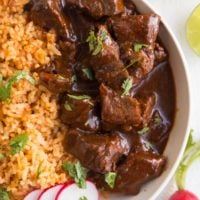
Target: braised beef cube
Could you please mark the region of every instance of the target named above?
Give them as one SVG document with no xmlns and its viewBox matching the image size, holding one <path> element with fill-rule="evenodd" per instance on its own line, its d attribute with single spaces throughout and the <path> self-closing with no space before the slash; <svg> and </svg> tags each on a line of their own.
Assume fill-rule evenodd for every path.
<svg viewBox="0 0 200 200">
<path fill-rule="evenodd" d="M 164 61 L 167 59 L 167 54 L 165 50 L 160 44 L 156 43 L 155 46 L 154 52 L 155 56 L 155 60 L 154 64 L 155 66 Z"/>
<path fill-rule="evenodd" d="M 67 39 L 70 41 L 74 41 L 75 37 L 71 24 L 67 16 L 63 14 L 62 9 L 61 1 L 59 0 L 32 0 L 32 5 L 30 13 L 30 17 L 33 22 L 38 25 L 44 28 L 51 29 L 51 28 L 55 28 L 60 37 Z"/>
<path fill-rule="evenodd" d="M 114 91 L 102 84 L 100 88 L 101 101 L 102 105 L 102 114 L 101 112 L 102 120 L 105 122 L 116 125 L 130 125 L 135 127 L 139 126 L 142 122 L 142 110 L 140 104 L 137 99 L 130 96 L 121 96 L 119 95 Z"/>
<path fill-rule="evenodd" d="M 134 48 L 131 42 L 126 42 L 121 45 L 121 58 L 128 67 L 129 74 L 133 77 L 133 82 L 136 83 L 146 76 L 153 68 L 154 64 L 155 57 L 154 52 L 153 45 L 149 45 L 144 47 L 137 51 L 134 51 Z"/>
<path fill-rule="evenodd" d="M 95 73 L 95 77 L 99 82 L 103 82 L 111 87 L 115 89 L 117 89 L 121 88 L 121 86 L 124 80 L 125 80 L 129 77 L 128 73 L 119 57 L 119 48 L 116 42 L 112 39 L 105 26 L 100 26 L 97 34 L 97 38 L 101 38 L 102 33 L 105 37 L 102 41 L 102 47 L 99 52 L 95 55 L 91 51 L 91 55 L 85 59 L 85 64 L 92 67 Z"/>
<path fill-rule="evenodd" d="M 136 11 L 136 7 L 132 0 L 124 0 L 125 9 L 124 10 L 123 16 L 136 14 L 137 12 Z"/>
<path fill-rule="evenodd" d="M 116 15 L 123 12 L 124 8 L 123 0 L 94 0 L 78 0 L 80 1 L 74 0 L 64 0 L 66 6 L 70 6 L 77 7 L 83 10 L 93 17 L 98 19 L 104 16 L 109 16 Z"/>
<path fill-rule="evenodd" d="M 71 71 L 69 70 L 70 77 L 65 77 L 58 74 L 52 74 L 44 72 L 40 72 L 39 75 L 40 80 L 43 85 L 52 92 L 55 93 L 60 93 L 68 91 L 72 90 L 71 89 L 71 83 L 72 85 L 71 76 Z"/>
<path fill-rule="evenodd" d="M 158 15 L 152 14 L 147 14 L 145 15 L 139 15 L 123 16 L 119 18 L 113 20 L 113 29 L 116 37 L 119 43 L 127 42 L 128 41 L 134 43 L 146 44 L 146 45 L 154 43 L 157 37 L 159 29 L 160 18 Z"/>
<path fill-rule="evenodd" d="M 148 181 L 149 181 L 159 176 L 162 172 L 164 168 L 166 161 L 164 157 L 157 155 L 152 152 L 140 152 L 136 154 L 132 153 L 128 156 L 128 157 L 124 164 L 123 164 L 118 168 L 117 173 L 117 178 L 114 190 L 118 192 L 124 193 L 126 194 L 135 195 L 139 192 L 142 185 Z"/>
<path fill-rule="evenodd" d="M 79 159 L 82 165 L 90 170 L 100 173 L 104 173 L 117 170 L 116 169 L 116 165 L 120 158 L 124 156 L 124 155 L 128 155 L 130 147 L 129 146 L 128 142 L 124 137 L 117 133 L 116 132 L 111 134 L 86 134 L 78 130 L 73 129 L 69 131 L 66 137 L 66 146 L 65 146 L 68 152 L 69 152 L 78 159 Z"/>
<path fill-rule="evenodd" d="M 72 127 L 77 127 L 83 130 L 95 132 L 99 129 L 99 125 L 100 123 L 99 118 L 96 113 L 94 102 L 89 96 L 81 96 L 71 95 L 67 95 L 67 99 L 65 97 L 62 103 L 60 111 L 60 115 L 61 121 L 65 124 L 69 125 Z"/>
</svg>

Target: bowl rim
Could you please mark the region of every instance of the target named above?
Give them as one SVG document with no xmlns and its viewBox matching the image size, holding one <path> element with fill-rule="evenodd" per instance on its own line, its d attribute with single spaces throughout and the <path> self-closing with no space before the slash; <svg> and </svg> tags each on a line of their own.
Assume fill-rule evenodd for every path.
<svg viewBox="0 0 200 200">
<path fill-rule="evenodd" d="M 155 200 L 161 193 L 165 188 L 174 175 L 177 168 L 181 160 L 186 146 L 190 131 L 191 113 L 191 91 L 189 75 L 189 71 L 187 67 L 188 66 L 185 56 L 178 40 L 168 24 L 161 16 L 161 20 L 162 24 L 167 31 L 175 45 L 182 61 L 183 65 L 183 70 L 185 74 L 185 79 L 187 87 L 188 99 L 188 114 L 186 128 L 184 137 L 182 145 L 178 152 L 178 155 L 175 162 L 174 163 L 170 168 L 169 172 L 162 183 L 155 191 L 150 197 L 149 200 Z M 150 10 L 154 13 L 157 13 L 155 8 L 146 0 L 140 0 L 140 3 L 143 4 Z"/>
</svg>

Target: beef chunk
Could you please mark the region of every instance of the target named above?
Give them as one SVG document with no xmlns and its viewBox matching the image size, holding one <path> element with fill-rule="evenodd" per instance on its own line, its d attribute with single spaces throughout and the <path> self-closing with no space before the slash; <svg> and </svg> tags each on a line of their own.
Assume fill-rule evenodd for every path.
<svg viewBox="0 0 200 200">
<path fill-rule="evenodd" d="M 96 113 L 94 102 L 93 100 L 86 96 L 84 100 L 84 96 L 76 98 L 76 96 L 72 95 L 73 96 L 67 95 L 67 97 L 63 98 L 60 111 L 60 117 L 62 122 L 73 127 L 77 127 L 83 130 L 95 132 L 96 131 L 99 129 L 99 122 L 100 124 L 99 118 Z"/>
<path fill-rule="evenodd" d="M 73 73 L 71 68 L 69 68 L 65 61 L 61 58 L 57 58 L 54 62 L 51 63 L 46 66 L 40 68 L 35 72 L 38 72 L 41 83 L 47 88 L 51 91 L 55 93 L 69 92 L 71 91 L 72 83 L 73 83 L 72 80 Z"/>
<path fill-rule="evenodd" d="M 90 15 L 95 18 L 100 18 L 104 16 L 110 16 L 118 14 L 123 12 L 124 8 L 123 0 L 85 0 L 78 0 L 80 1 L 74 0 L 64 0 L 65 4 L 70 6 L 74 6 L 79 8 L 85 11 Z"/>
<path fill-rule="evenodd" d="M 116 169 L 116 165 L 122 156 L 127 155 L 128 155 L 129 151 L 129 145 L 126 139 L 119 134 L 118 133 L 114 133 L 107 135 L 85 134 L 77 130 L 70 130 L 67 135 L 66 138 L 66 147 L 68 151 L 69 152 L 77 158 L 79 159 L 83 166 L 93 171 L 100 173 L 104 173 L 117 170 Z"/>
<path fill-rule="evenodd" d="M 165 164 L 165 158 L 162 157 L 155 154 L 151 152 L 140 152 L 136 154 L 132 153 L 128 156 L 128 157 L 124 164 L 123 164 L 118 168 L 117 173 L 117 178 L 115 186 L 115 190 L 122 193 L 134 195 L 138 193 L 139 193 L 141 186 L 148 181 L 159 176 L 162 172 L 164 168 Z"/>
<path fill-rule="evenodd" d="M 145 44 L 153 44 L 158 36 L 160 18 L 158 15 L 152 14 L 148 14 L 146 15 L 139 15 L 127 16 L 123 16 L 119 18 L 113 19 L 113 29 L 116 37 L 119 43 L 128 42 L 126 41 L 132 42 L 132 44 L 136 43 Z"/>
<path fill-rule="evenodd" d="M 155 66 L 164 61 L 167 59 L 167 54 L 164 48 L 158 43 L 156 43 L 155 46 L 154 52 L 155 56 L 155 60 L 154 64 Z"/>
<path fill-rule="evenodd" d="M 124 0 L 125 9 L 124 10 L 123 16 L 136 14 L 136 7 L 132 0 Z"/>
<path fill-rule="evenodd" d="M 134 127 L 139 127 L 147 125 L 151 117 L 152 113 L 155 103 L 155 96 L 136 98 L 129 96 L 121 96 L 115 92 L 104 85 L 102 84 L 100 88 L 101 101 L 102 105 L 102 111 L 101 115 L 104 125 L 105 130 L 109 130 L 114 128 L 117 124 L 118 129 L 120 125 L 123 130 L 129 131 Z"/>
<path fill-rule="evenodd" d="M 155 56 L 153 46 L 151 45 L 144 47 L 138 51 L 137 52 L 135 51 L 134 50 L 133 44 L 129 42 L 126 42 L 122 44 L 120 49 L 121 53 L 121 58 L 126 64 L 126 66 L 131 66 L 127 68 L 129 73 L 133 78 L 133 81 L 135 85 L 138 81 L 139 81 L 153 69 Z"/>
<path fill-rule="evenodd" d="M 125 125 L 125 124 L 129 125 L 138 126 L 142 123 L 142 111 L 140 105 L 140 104 L 137 99 L 134 98 L 129 96 L 121 96 L 112 90 L 108 88 L 104 85 L 102 84 L 100 88 L 101 101 L 102 105 L 102 113 L 101 113 L 103 121 L 112 124 L 121 125 Z"/>
<path fill-rule="evenodd" d="M 102 82 L 106 84 L 115 89 L 117 89 L 121 88 L 121 86 L 124 80 L 125 80 L 129 77 L 128 73 L 119 57 L 119 48 L 116 42 L 112 39 L 105 26 L 100 26 L 96 37 L 100 37 L 103 33 L 105 35 L 105 39 L 102 42 L 102 48 L 100 52 L 96 55 L 92 55 L 90 54 L 86 59 L 86 61 L 84 61 L 86 66 L 90 66 L 94 70 L 96 79 L 100 82 Z"/>
<path fill-rule="evenodd" d="M 32 0 L 31 4 L 32 4 L 30 15 L 31 21 L 32 19 L 34 23 L 44 28 L 50 29 L 54 27 L 60 37 L 67 39 L 71 41 L 74 41 L 75 37 L 71 24 L 67 16 L 62 13 L 62 8 L 60 0 Z"/>
</svg>

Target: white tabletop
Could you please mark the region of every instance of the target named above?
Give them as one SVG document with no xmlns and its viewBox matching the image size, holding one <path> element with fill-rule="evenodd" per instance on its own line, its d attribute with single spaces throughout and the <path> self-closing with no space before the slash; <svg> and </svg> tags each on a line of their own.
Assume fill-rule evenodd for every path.
<svg viewBox="0 0 200 200">
<path fill-rule="evenodd" d="M 191 49 L 188 44 L 186 39 L 185 30 L 186 22 L 192 11 L 199 3 L 200 5 L 200 0 L 145 0 L 150 2 L 155 9 L 158 14 L 168 23 L 172 30 L 175 34 L 181 45 L 187 61 L 188 65 L 187 65 L 189 73 L 190 81 L 191 85 L 192 103 L 192 113 L 191 128 L 195 130 L 195 134 L 194 137 L 196 140 L 200 140 L 200 59 Z M 199 171 L 200 167 L 200 161 L 196 161 L 191 167 L 188 174 L 186 181 L 186 188 L 194 193 L 200 197 L 200 192 L 199 188 L 200 182 L 200 175 Z M 173 185 L 173 180 L 157 200 L 167 200 L 169 196 L 176 189 Z"/>
</svg>

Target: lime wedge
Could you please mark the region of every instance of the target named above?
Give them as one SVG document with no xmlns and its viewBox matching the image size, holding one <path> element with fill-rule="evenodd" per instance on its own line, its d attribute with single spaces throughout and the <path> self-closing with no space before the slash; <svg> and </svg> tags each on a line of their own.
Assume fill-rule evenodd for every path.
<svg viewBox="0 0 200 200">
<path fill-rule="evenodd" d="M 194 10 L 189 18 L 187 22 L 186 29 L 187 39 L 190 45 L 195 52 L 200 56 L 200 3 Z"/>
</svg>

